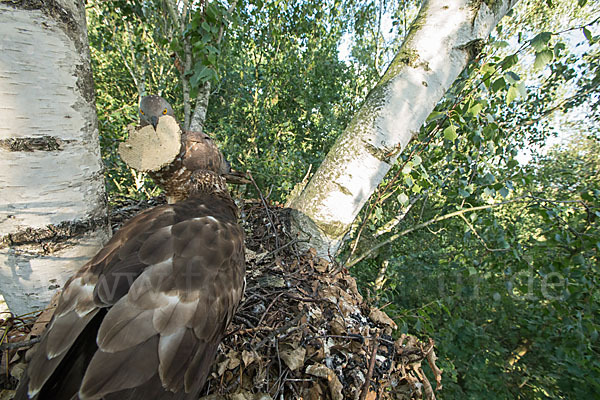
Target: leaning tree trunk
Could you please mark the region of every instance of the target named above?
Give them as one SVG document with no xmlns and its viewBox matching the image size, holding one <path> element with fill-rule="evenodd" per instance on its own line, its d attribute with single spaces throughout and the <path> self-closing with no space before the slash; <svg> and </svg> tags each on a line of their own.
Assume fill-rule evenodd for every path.
<svg viewBox="0 0 600 400">
<path fill-rule="evenodd" d="M 12 312 L 21 314 L 44 307 L 59 286 L 100 248 L 108 236 L 103 172 L 99 149 L 97 121 L 83 0 L 49 1 L 40 2 L 0 2 L 0 145 L 0 292 L 5 298 Z"/>
<path fill-rule="evenodd" d="M 492 1 L 476 0 L 424 0 L 420 11 L 406 39 L 381 80 L 372 91 L 345 131 L 338 139 L 317 171 L 305 188 L 287 203 L 294 211 L 295 230 L 307 236 L 309 246 L 314 247 L 320 255 L 327 256 L 335 255 L 357 214 L 388 172 L 400 154 L 425 121 L 427 117 L 500 20 L 519 0 L 496 0 Z"/>
</svg>

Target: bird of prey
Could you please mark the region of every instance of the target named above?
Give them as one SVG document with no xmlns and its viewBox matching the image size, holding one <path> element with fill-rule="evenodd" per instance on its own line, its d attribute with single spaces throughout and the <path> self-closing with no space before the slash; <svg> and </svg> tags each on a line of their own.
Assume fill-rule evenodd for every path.
<svg viewBox="0 0 600 400">
<path fill-rule="evenodd" d="M 237 222 L 237 209 L 229 194 L 223 178 L 213 171 L 195 170 L 187 184 L 187 200 L 146 210 L 127 222 L 95 257 L 81 268 L 66 284 L 53 317 L 39 343 L 27 355 L 29 362 L 14 399 L 79 399 L 84 400 L 197 399 L 209 373 L 219 344 L 243 294 L 245 283 L 244 232 Z"/>
<path fill-rule="evenodd" d="M 156 130 L 160 116 L 168 115 L 175 118 L 173 110 L 170 104 L 163 98 L 157 95 L 149 95 L 141 98 L 139 108 L 140 125 L 143 127 L 151 124 Z"/>
<path fill-rule="evenodd" d="M 184 131 L 181 138 L 182 144 L 180 153 L 176 161 L 170 165 L 158 171 L 149 172 L 150 177 L 163 189 L 170 204 L 183 198 L 180 192 L 182 186 L 187 181 L 194 170 L 201 169 L 207 169 L 222 174 L 230 173 L 229 164 L 210 137 L 202 132 Z M 166 116 L 174 117 L 173 109 L 165 99 L 157 95 L 150 95 L 141 98 L 139 109 L 140 124 L 142 127 L 151 125 L 156 128 L 161 117 Z"/>
</svg>

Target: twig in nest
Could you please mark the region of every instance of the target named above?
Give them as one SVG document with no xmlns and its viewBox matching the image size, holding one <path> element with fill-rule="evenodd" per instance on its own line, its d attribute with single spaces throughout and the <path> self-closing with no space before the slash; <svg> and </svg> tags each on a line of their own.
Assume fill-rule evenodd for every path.
<svg viewBox="0 0 600 400">
<path fill-rule="evenodd" d="M 271 225 L 276 244 L 276 248 L 280 247 L 279 246 L 279 240 L 276 227 L 271 215 L 271 213 L 262 192 L 256 183 L 250 171 L 247 171 L 247 175 L 255 188 L 257 191 L 261 199 L 261 201 L 265 209 L 265 211 Z"/>
<path fill-rule="evenodd" d="M 305 297 L 298 297 L 293 295 L 286 292 L 284 292 L 284 293 L 288 298 L 302 302 L 311 302 L 315 303 L 322 302 L 330 302 L 330 300 L 326 299 L 322 299 Z"/>
<path fill-rule="evenodd" d="M 308 242 L 308 240 L 306 240 L 292 239 L 292 240 L 280 247 L 278 247 L 274 250 L 262 257 L 257 261 L 259 262 L 266 259 L 271 256 L 290 246 L 300 242 Z M 267 266 L 267 268 L 270 267 L 275 264 L 273 263 L 272 263 Z"/>
<path fill-rule="evenodd" d="M 1 345 L 0 346 L 0 351 L 9 350 L 19 349 L 20 348 L 29 347 L 39 342 L 41 338 L 37 337 L 26 341 L 15 342 L 11 343 L 5 343 Z"/>
<path fill-rule="evenodd" d="M 379 339 L 379 333 L 378 331 L 373 339 L 374 340 L 373 347 L 371 352 L 369 366 L 367 374 L 365 381 L 359 400 L 365 400 L 368 393 L 371 380 L 373 373 L 376 360 L 376 357 L 379 344 L 378 337 Z"/>
<path fill-rule="evenodd" d="M 286 293 L 287 292 L 281 292 L 274 298 L 264 312 L 261 318 L 257 324 L 256 327 L 260 326 L 265 317 L 267 316 L 268 312 L 273 305 L 280 297 Z M 256 335 L 255 333 L 254 337 Z"/>
<path fill-rule="evenodd" d="M 227 334 L 226 337 L 234 334 L 243 335 L 254 333 L 260 331 L 271 331 L 275 329 L 274 327 L 263 326 L 259 326 L 254 328 L 240 329 Z"/>
<path fill-rule="evenodd" d="M 427 357 L 428 363 L 430 367 L 434 374 L 436 381 L 436 390 L 438 391 L 442 389 L 442 383 L 441 385 L 442 375 L 442 371 L 437 367 L 436 363 L 437 357 L 435 353 L 433 346 L 427 355 Z"/>
</svg>

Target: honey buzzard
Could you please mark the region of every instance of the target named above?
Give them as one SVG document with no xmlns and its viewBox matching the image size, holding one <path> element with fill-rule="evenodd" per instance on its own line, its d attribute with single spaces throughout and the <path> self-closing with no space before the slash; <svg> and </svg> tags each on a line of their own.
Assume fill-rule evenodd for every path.
<svg viewBox="0 0 600 400">
<path fill-rule="evenodd" d="M 181 150 L 175 161 L 161 170 L 149 172 L 149 176 L 153 179 L 156 184 L 162 188 L 166 195 L 169 203 L 181 200 L 185 196 L 181 194 L 181 189 L 185 184 L 194 170 L 201 169 L 207 169 L 222 174 L 230 173 L 229 164 L 211 138 L 203 132 L 183 131 L 181 138 Z M 149 95 L 141 98 L 139 108 L 140 127 L 151 126 L 156 130 L 160 118 L 164 116 L 170 116 L 174 118 L 173 108 L 163 97 L 156 95 Z"/>
<path fill-rule="evenodd" d="M 170 399 L 197 399 L 209 373 L 219 344 L 243 294 L 245 283 L 244 234 L 237 222 L 237 209 L 229 194 L 223 178 L 213 171 L 198 170 L 193 172 L 187 185 L 188 197 L 183 201 L 146 210 L 126 223 L 94 258 L 82 267 L 66 284 L 53 317 L 39 343 L 27 355 L 29 362 L 21 380 L 15 399 L 100 399 L 111 400 Z"/>
</svg>

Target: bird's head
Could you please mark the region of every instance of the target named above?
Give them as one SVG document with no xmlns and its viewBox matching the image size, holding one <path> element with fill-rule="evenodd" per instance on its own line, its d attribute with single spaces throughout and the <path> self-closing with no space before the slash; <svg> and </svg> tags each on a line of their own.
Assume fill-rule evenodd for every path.
<svg viewBox="0 0 600 400">
<path fill-rule="evenodd" d="M 157 95 L 149 95 L 141 98 L 139 108 L 140 125 L 142 126 L 152 125 L 156 129 L 160 117 L 167 115 L 174 117 L 174 113 L 170 104 L 163 98 Z"/>
</svg>

